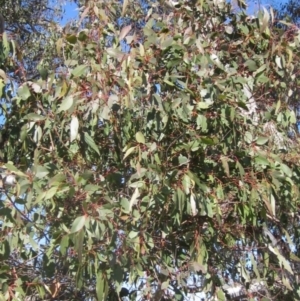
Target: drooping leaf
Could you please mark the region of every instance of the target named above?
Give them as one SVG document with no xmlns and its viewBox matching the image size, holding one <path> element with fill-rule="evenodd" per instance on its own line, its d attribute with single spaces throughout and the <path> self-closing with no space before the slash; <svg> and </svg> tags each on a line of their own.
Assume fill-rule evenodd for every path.
<svg viewBox="0 0 300 301">
<path fill-rule="evenodd" d="M 84 140 L 91 149 L 93 149 L 99 156 L 100 154 L 99 150 L 92 137 L 86 132 L 84 134 Z"/>
</svg>

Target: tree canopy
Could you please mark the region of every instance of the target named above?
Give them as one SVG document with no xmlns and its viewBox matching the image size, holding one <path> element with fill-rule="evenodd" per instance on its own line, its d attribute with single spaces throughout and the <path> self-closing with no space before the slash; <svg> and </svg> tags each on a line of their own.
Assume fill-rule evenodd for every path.
<svg viewBox="0 0 300 301">
<path fill-rule="evenodd" d="M 247 300 L 298 300 L 300 296 L 298 280 L 300 256 L 299 241 L 299 205 L 300 161 L 295 109 L 299 101 L 298 85 L 300 31 L 295 26 L 284 23 L 287 28 L 278 27 L 272 10 L 262 9 L 257 17 L 249 17 L 244 10 L 246 4 L 240 0 L 238 13 L 226 0 L 198 0 L 173 2 L 171 1 L 88 1 L 82 9 L 79 23 L 59 31 L 53 26 L 43 42 L 49 49 L 39 65 L 39 77 L 21 80 L 16 93 L 8 93 L 13 39 L 4 34 L 1 43 L 1 63 L 2 109 L 5 123 L 1 131 L 0 157 L 3 171 L 0 210 L 0 300 L 117 300 L 124 296 L 131 300 L 183 300 L 198 293 L 211 300 L 227 300 L 236 298 L 231 288 L 239 288 L 238 299 L 242 296 Z M 10 175 L 16 178 L 16 183 L 8 180 Z"/>
<path fill-rule="evenodd" d="M 56 38 L 57 31 L 61 28 L 55 21 L 62 19 L 63 7 L 63 2 L 60 0 L 53 1 L 45 0 L 3 0 L 0 1 L 1 9 L 0 13 L 4 16 L 5 28 L 6 32 L 9 37 L 12 44 L 10 45 L 11 51 L 9 68 L 7 70 L 11 78 L 18 82 L 29 80 L 38 76 L 43 73 L 42 66 L 46 66 L 54 69 L 58 63 L 55 59 L 55 54 L 53 51 L 53 43 L 50 42 L 52 38 Z"/>
<path fill-rule="evenodd" d="M 300 24 L 300 6 L 298 1 L 293 0 L 289 0 L 278 4 L 277 12 L 280 18 L 287 17 L 289 20 L 298 25 Z"/>
</svg>

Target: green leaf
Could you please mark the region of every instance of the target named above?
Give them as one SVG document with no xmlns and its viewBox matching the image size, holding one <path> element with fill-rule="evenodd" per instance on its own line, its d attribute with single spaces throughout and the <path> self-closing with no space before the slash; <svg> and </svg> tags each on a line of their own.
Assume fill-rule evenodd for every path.
<svg viewBox="0 0 300 301">
<path fill-rule="evenodd" d="M 200 109 L 207 109 L 214 103 L 210 102 L 198 102 L 197 104 L 197 108 Z"/>
<path fill-rule="evenodd" d="M 49 172 L 48 169 L 42 166 L 39 165 L 34 168 L 35 170 L 35 176 L 38 178 L 43 178 L 48 175 Z"/>
<path fill-rule="evenodd" d="M 290 122 L 293 124 L 295 124 L 297 120 L 296 117 L 295 113 L 292 109 L 290 112 Z"/>
<path fill-rule="evenodd" d="M 161 290 L 165 290 L 168 289 L 169 285 L 169 280 L 164 282 L 161 284 Z"/>
<path fill-rule="evenodd" d="M 91 149 L 93 149 L 99 156 L 100 154 L 99 150 L 92 137 L 86 132 L 84 134 L 84 140 Z"/>
<path fill-rule="evenodd" d="M 72 224 L 72 226 L 70 232 L 70 233 L 74 233 L 80 231 L 85 225 L 87 218 L 87 216 L 83 215 L 84 216 L 80 216 L 76 218 Z"/>
<path fill-rule="evenodd" d="M 294 274 L 292 269 L 291 268 L 290 264 L 286 258 L 282 255 L 281 255 L 280 251 L 275 247 L 274 249 L 271 245 L 268 246 L 270 250 L 271 251 L 276 255 L 278 260 L 280 264 L 280 266 L 281 266 L 287 270 L 287 271 L 293 275 Z"/>
<path fill-rule="evenodd" d="M 74 247 L 77 252 L 78 257 L 78 261 L 81 262 L 82 260 L 82 253 L 83 249 L 84 235 L 85 233 L 82 228 L 77 231 L 79 232 L 75 231 L 73 232 L 77 232 L 74 236 Z M 71 232 L 72 234 L 72 231 Z"/>
<path fill-rule="evenodd" d="M 251 133 L 247 131 L 244 136 L 244 140 L 249 144 L 251 144 L 253 140 L 253 137 Z"/>
<path fill-rule="evenodd" d="M 79 77 L 85 73 L 86 73 L 87 69 L 88 71 L 88 66 L 84 65 L 81 65 L 77 66 L 73 71 L 72 69 L 72 74 L 75 78 L 78 77 Z"/>
<path fill-rule="evenodd" d="M 216 293 L 218 299 L 216 300 L 221 301 L 226 301 L 227 299 L 225 294 L 221 288 L 217 288 Z"/>
<path fill-rule="evenodd" d="M 45 200 L 49 199 L 53 199 L 52 198 L 56 193 L 58 189 L 58 187 L 56 186 L 51 188 L 45 193 L 44 199 L 45 197 Z"/>
<path fill-rule="evenodd" d="M 190 190 L 192 186 L 191 178 L 186 174 L 183 176 L 182 185 L 186 194 L 189 194 L 190 192 Z"/>
<path fill-rule="evenodd" d="M 19 87 L 18 91 L 18 95 L 20 96 L 22 100 L 24 100 L 28 99 L 31 95 L 29 88 L 26 84 L 23 84 L 23 85 Z"/>
<path fill-rule="evenodd" d="M 76 43 L 77 39 L 77 37 L 73 34 L 68 34 L 66 37 L 66 39 L 69 43 L 74 44 Z"/>
<path fill-rule="evenodd" d="M 263 145 L 267 143 L 269 139 L 270 138 L 266 137 L 261 136 L 256 139 L 256 144 L 259 145 Z"/>
<path fill-rule="evenodd" d="M 161 49 L 165 49 L 172 45 L 173 41 L 173 39 L 174 38 L 170 37 L 168 38 L 162 42 L 161 47 Z"/>
<path fill-rule="evenodd" d="M 230 174 L 228 162 L 228 158 L 224 157 L 220 157 L 222 158 L 220 159 L 222 163 L 223 168 L 225 172 L 228 177 L 230 176 Z"/>
<path fill-rule="evenodd" d="M 121 59 L 126 55 L 123 52 L 115 48 L 107 48 L 106 50 L 109 55 L 114 58 L 122 60 Z"/>
<path fill-rule="evenodd" d="M 187 157 L 181 155 L 178 157 L 179 165 L 179 166 L 188 164 L 189 161 Z"/>
<path fill-rule="evenodd" d="M 145 140 L 144 136 L 141 132 L 137 132 L 136 135 L 136 141 L 139 143 L 145 144 Z"/>
<path fill-rule="evenodd" d="M 256 158 L 255 156 L 255 162 L 260 165 L 267 166 L 269 166 L 270 163 L 269 162 L 266 158 L 261 156 L 257 156 Z"/>
<path fill-rule="evenodd" d="M 45 120 L 45 117 L 41 115 L 33 113 L 31 113 L 27 114 L 24 118 L 25 120 L 36 121 L 40 121 Z"/>
<path fill-rule="evenodd" d="M 98 272 L 96 275 L 96 289 L 97 299 L 98 301 L 102 301 L 106 300 L 106 298 L 108 291 L 108 287 L 106 279 L 102 273 L 103 272 L 99 271 Z"/>
<path fill-rule="evenodd" d="M 129 4 L 129 0 L 124 0 L 123 3 L 121 16 L 124 16 L 128 5 Z"/>
<path fill-rule="evenodd" d="M 247 66 L 250 71 L 254 71 L 257 70 L 257 65 L 255 61 L 250 59 L 245 62 L 245 66 Z"/>
<path fill-rule="evenodd" d="M 263 18 L 262 18 L 260 23 L 261 27 L 260 26 L 261 32 L 264 32 L 266 29 L 269 23 L 270 17 L 269 13 L 265 7 L 263 7 Z"/>
<path fill-rule="evenodd" d="M 61 240 L 60 245 L 60 251 L 62 255 L 65 255 L 68 247 L 69 245 L 69 237 L 68 235 L 64 235 Z"/>
<path fill-rule="evenodd" d="M 124 155 L 123 160 L 133 152 L 135 151 L 136 147 L 131 147 L 128 149 L 127 150 Z"/>
<path fill-rule="evenodd" d="M 139 235 L 139 232 L 135 231 L 130 231 L 128 235 L 128 238 L 133 239 Z"/>
<path fill-rule="evenodd" d="M 243 177 L 245 173 L 245 171 L 243 167 L 239 161 L 236 161 L 236 167 L 238 168 L 240 176 Z"/>
<path fill-rule="evenodd" d="M 232 26 L 228 25 L 229 26 L 225 26 L 225 27 L 226 34 L 227 32 L 230 36 L 232 34 L 234 30 Z"/>
<path fill-rule="evenodd" d="M 70 109 L 73 105 L 74 104 L 74 100 L 72 95 L 70 95 L 68 96 L 62 100 L 62 104 L 60 106 L 58 110 L 58 112 L 66 111 Z"/>
<path fill-rule="evenodd" d="M 146 184 L 142 181 L 136 181 L 138 182 L 134 182 L 130 184 L 129 183 L 129 187 L 136 188 L 140 188 L 144 186 Z"/>
<path fill-rule="evenodd" d="M 14 166 L 11 162 L 9 162 L 5 164 L 4 167 L 8 170 L 12 172 L 16 175 L 22 177 L 26 177 L 26 174 L 21 171 Z"/>
<path fill-rule="evenodd" d="M 109 120 L 110 116 L 110 108 L 106 105 L 105 107 L 104 105 L 100 114 L 100 117 L 104 119 L 105 120 Z"/>
<path fill-rule="evenodd" d="M 139 189 L 137 188 L 135 188 L 135 190 L 133 194 L 129 203 L 129 210 L 131 211 L 133 206 L 135 205 L 137 201 L 140 196 Z"/>
<path fill-rule="evenodd" d="M 295 255 L 294 253 L 290 252 L 290 259 L 297 262 L 300 262 L 300 258 Z"/>
<path fill-rule="evenodd" d="M 50 186 L 54 185 L 57 186 L 64 182 L 66 180 L 66 176 L 64 174 L 60 173 L 61 174 L 58 174 L 53 177 L 49 180 L 49 184 Z"/>
<path fill-rule="evenodd" d="M 128 25 L 123 27 L 120 32 L 119 36 L 119 40 L 123 40 L 131 30 L 132 26 L 131 24 Z"/>
<path fill-rule="evenodd" d="M 278 100 L 276 105 L 275 114 L 276 115 L 277 115 L 281 107 L 281 102 L 282 101 Z"/>
<path fill-rule="evenodd" d="M 164 79 L 164 81 L 167 85 L 171 86 L 175 86 L 174 83 L 173 83 L 166 79 Z"/>
<path fill-rule="evenodd" d="M 129 201 L 125 198 L 122 198 L 121 201 L 121 205 L 124 211 L 124 212 L 128 213 L 130 210 L 130 205 Z"/>
<path fill-rule="evenodd" d="M 205 137 L 201 137 L 201 141 L 203 144 L 210 145 L 214 145 L 218 142 L 213 138 Z"/>
<path fill-rule="evenodd" d="M 100 187 L 97 185 L 89 184 L 85 186 L 84 189 L 86 191 L 90 194 L 94 194 L 93 193 L 100 190 Z"/>
<path fill-rule="evenodd" d="M 266 64 L 264 64 L 258 68 L 253 74 L 254 76 L 258 75 L 263 72 L 266 68 Z"/>
<path fill-rule="evenodd" d="M 282 171 L 289 177 L 292 177 L 292 171 L 287 165 L 282 163 L 280 166 Z"/>
</svg>

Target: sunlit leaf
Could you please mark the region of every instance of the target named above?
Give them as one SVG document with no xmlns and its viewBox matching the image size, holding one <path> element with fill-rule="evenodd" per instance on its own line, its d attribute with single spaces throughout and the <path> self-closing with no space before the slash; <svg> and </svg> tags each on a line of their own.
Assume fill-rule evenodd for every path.
<svg viewBox="0 0 300 301">
<path fill-rule="evenodd" d="M 224 171 L 229 178 L 230 175 L 229 165 L 228 162 L 228 158 L 225 157 L 221 157 L 221 161 Z"/>
<path fill-rule="evenodd" d="M 70 95 L 68 96 L 64 99 L 62 100 L 62 104 L 60 106 L 58 110 L 58 112 L 66 111 L 70 109 L 74 103 L 74 101 L 73 96 Z"/>
<path fill-rule="evenodd" d="M 79 126 L 79 122 L 77 117 L 73 115 L 72 115 L 71 119 L 70 128 L 70 139 L 71 143 L 73 141 L 77 138 Z"/>
<path fill-rule="evenodd" d="M 120 33 L 119 38 L 121 40 L 125 38 L 126 36 L 130 31 L 132 27 L 131 25 L 126 25 L 128 26 L 123 27 Z M 126 0 L 124 0 L 125 3 Z"/>
<path fill-rule="evenodd" d="M 80 231 L 84 226 L 86 222 L 87 218 L 85 215 L 77 217 L 73 222 L 72 225 L 70 232 L 70 233 L 74 233 Z"/>
<path fill-rule="evenodd" d="M 31 113 L 27 114 L 25 117 L 24 115 L 24 119 L 32 121 L 40 121 L 45 120 L 45 117 L 44 116 L 33 113 Z"/>
<path fill-rule="evenodd" d="M 268 137 L 263 137 L 261 136 L 257 138 L 256 143 L 259 145 L 263 145 L 267 143 L 269 139 Z"/>
<path fill-rule="evenodd" d="M 143 132 L 137 132 L 136 135 L 136 141 L 139 143 L 145 144 L 145 138 L 143 134 L 141 133 Z"/>
<path fill-rule="evenodd" d="M 131 148 L 127 149 L 124 155 L 123 159 L 124 159 L 129 156 L 129 155 L 135 151 L 136 147 L 129 147 Z"/>
<path fill-rule="evenodd" d="M 26 84 L 23 84 L 23 85 L 19 87 L 18 91 L 18 95 L 24 100 L 28 99 L 29 98 L 31 94 L 29 88 Z"/>
<path fill-rule="evenodd" d="M 48 175 L 49 172 L 48 169 L 42 166 L 36 166 L 35 169 L 35 176 L 38 178 L 43 178 Z"/>
<path fill-rule="evenodd" d="M 280 254 L 279 250 L 276 248 L 274 248 L 270 245 L 267 247 L 276 255 L 279 262 L 282 267 L 286 269 L 286 270 L 292 274 L 294 274 L 291 268 L 290 264 L 284 256 Z"/>
<path fill-rule="evenodd" d="M 190 198 L 190 204 L 193 217 L 194 216 L 196 215 L 198 211 L 196 207 L 195 197 L 194 197 L 193 193 L 191 193 Z"/>
<path fill-rule="evenodd" d="M 129 3 L 129 0 L 125 0 L 123 2 L 122 11 L 122 15 L 123 17 L 126 11 L 126 9 Z"/>
<path fill-rule="evenodd" d="M 80 65 L 78 66 L 71 72 L 74 77 L 79 77 L 84 74 L 85 74 L 88 68 L 86 65 Z"/>
<path fill-rule="evenodd" d="M 135 205 L 140 195 L 139 190 L 138 188 L 135 188 L 135 190 L 130 200 L 129 205 L 129 210 L 132 210 L 133 205 Z"/>
</svg>

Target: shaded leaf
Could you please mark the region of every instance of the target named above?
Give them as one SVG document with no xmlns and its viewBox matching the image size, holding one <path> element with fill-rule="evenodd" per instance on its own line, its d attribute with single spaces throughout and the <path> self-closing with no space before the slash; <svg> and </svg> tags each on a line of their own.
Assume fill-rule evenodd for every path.
<svg viewBox="0 0 300 301">
<path fill-rule="evenodd" d="M 86 132 L 84 134 L 84 140 L 92 150 L 93 149 L 99 156 L 100 154 L 99 150 L 92 137 Z"/>
</svg>

